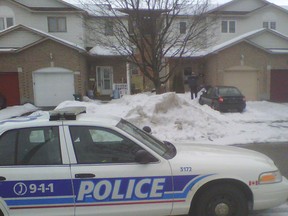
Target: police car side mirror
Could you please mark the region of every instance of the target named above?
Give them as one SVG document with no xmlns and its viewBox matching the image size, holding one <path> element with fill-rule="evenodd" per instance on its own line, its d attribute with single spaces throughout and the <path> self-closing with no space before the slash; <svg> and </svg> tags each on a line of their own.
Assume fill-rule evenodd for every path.
<svg viewBox="0 0 288 216">
<path fill-rule="evenodd" d="M 148 126 L 144 126 L 143 128 L 143 132 L 144 131 L 147 133 L 151 134 L 152 133 L 152 129 Z"/>
<path fill-rule="evenodd" d="M 135 157 L 135 161 L 140 164 L 147 164 L 151 162 L 156 162 L 157 160 L 157 159 L 153 157 L 150 153 L 144 150 L 138 150 L 136 153 Z"/>
</svg>

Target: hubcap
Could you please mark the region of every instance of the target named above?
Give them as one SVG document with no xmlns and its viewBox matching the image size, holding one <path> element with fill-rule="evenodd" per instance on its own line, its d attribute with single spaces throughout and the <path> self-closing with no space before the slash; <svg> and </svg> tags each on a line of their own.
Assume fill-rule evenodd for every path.
<svg viewBox="0 0 288 216">
<path fill-rule="evenodd" d="M 218 203 L 220 204 L 217 204 L 215 208 L 215 212 L 216 216 L 228 216 L 229 214 L 229 206 L 227 204 L 223 203 Z"/>
</svg>

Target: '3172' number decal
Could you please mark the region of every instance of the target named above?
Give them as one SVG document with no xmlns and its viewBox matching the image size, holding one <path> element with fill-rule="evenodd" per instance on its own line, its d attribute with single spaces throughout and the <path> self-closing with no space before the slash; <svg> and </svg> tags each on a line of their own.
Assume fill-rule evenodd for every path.
<svg viewBox="0 0 288 216">
<path fill-rule="evenodd" d="M 192 172 L 192 167 L 180 167 L 180 172 Z"/>
</svg>

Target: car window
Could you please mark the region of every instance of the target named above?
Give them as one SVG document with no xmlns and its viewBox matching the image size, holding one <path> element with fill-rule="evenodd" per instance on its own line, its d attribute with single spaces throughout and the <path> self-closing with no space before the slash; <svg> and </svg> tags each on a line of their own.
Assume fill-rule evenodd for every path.
<svg viewBox="0 0 288 216">
<path fill-rule="evenodd" d="M 240 91 L 236 88 L 219 88 L 219 95 L 224 96 L 239 96 L 241 95 Z"/>
<path fill-rule="evenodd" d="M 53 165 L 62 164 L 61 152 L 60 147 L 58 127 L 39 127 L 35 128 L 29 128 L 13 130 L 4 133 L 0 138 L 0 166 L 9 165 Z"/>
<path fill-rule="evenodd" d="M 135 157 L 136 152 L 142 148 L 132 141 L 117 132 L 110 129 L 100 127 L 80 126 L 70 126 L 70 132 L 76 156 L 77 162 L 80 164 L 89 164 L 112 163 L 132 163 L 136 162 Z"/>
<path fill-rule="evenodd" d="M 207 92 L 207 95 L 212 96 L 214 89 L 215 88 L 209 88 Z"/>
</svg>

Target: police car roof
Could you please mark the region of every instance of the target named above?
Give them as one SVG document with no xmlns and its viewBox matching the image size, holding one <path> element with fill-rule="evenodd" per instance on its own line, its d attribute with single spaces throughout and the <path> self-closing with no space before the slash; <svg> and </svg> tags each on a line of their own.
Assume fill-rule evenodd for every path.
<svg viewBox="0 0 288 216">
<path fill-rule="evenodd" d="M 74 115 L 73 112 L 69 111 L 68 116 L 66 111 L 63 112 L 63 109 L 59 110 L 61 111 L 55 110 L 49 112 L 45 111 L 36 112 L 30 116 L 20 117 L 2 120 L 0 122 L 0 131 L 3 126 L 5 127 L 8 126 L 10 127 L 16 124 L 18 125 L 16 126 L 21 126 L 27 124 L 34 124 L 52 121 L 67 121 L 86 122 L 90 122 L 94 124 L 96 124 L 108 126 L 116 126 L 122 118 L 115 116 L 106 114 L 90 113 L 81 112 Z"/>
<path fill-rule="evenodd" d="M 116 126 L 119 122 L 121 119 L 120 117 L 106 114 L 98 114 L 84 113 L 86 114 L 81 114 L 77 116 L 76 120 L 78 121 L 87 122 L 91 122 L 99 124 L 104 125 Z"/>
<path fill-rule="evenodd" d="M 54 110 L 49 112 L 50 116 L 50 121 L 65 120 L 75 120 L 85 122 L 90 122 L 97 123 L 103 125 L 110 125 L 115 126 L 121 119 L 120 117 L 112 116 L 112 115 L 96 113 L 96 114 L 91 113 L 87 114 L 86 111 L 86 107 L 63 107 L 65 108 Z"/>
</svg>

